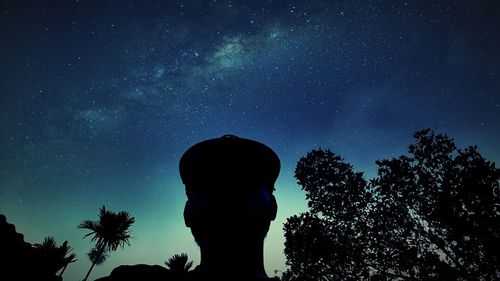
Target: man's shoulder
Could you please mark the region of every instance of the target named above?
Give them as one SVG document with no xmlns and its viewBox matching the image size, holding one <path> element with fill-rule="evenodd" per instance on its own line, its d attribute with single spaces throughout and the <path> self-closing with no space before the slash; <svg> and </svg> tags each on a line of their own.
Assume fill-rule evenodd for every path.
<svg viewBox="0 0 500 281">
<path fill-rule="evenodd" d="M 122 265 L 115 268 L 109 276 L 97 279 L 94 281 L 122 281 L 126 280 L 135 281 L 135 280 L 142 281 L 207 281 L 230 280 L 260 281 L 279 281 L 279 278 L 262 278 L 256 277 L 252 278 L 250 277 L 238 276 L 238 278 L 231 278 L 227 276 L 222 276 L 214 278 L 209 278 L 203 274 L 204 273 L 197 268 L 184 274 L 177 274 L 173 273 L 166 268 L 158 265 L 136 264 L 138 265 Z"/>
<path fill-rule="evenodd" d="M 138 265 L 121 265 L 113 269 L 110 275 L 108 276 L 97 279 L 94 281 L 112 281 L 133 280 L 156 281 L 176 281 L 178 280 L 169 270 L 162 266 L 156 265 L 136 264 Z"/>
<path fill-rule="evenodd" d="M 233 272 L 223 276 L 215 276 L 208 274 L 201 269 L 198 265 L 194 270 L 190 271 L 185 275 L 184 279 L 179 279 L 185 281 L 228 281 L 226 280 L 233 281 L 237 280 L 240 281 L 279 281 L 280 279 L 276 277 L 267 277 L 249 276 L 238 274 Z"/>
</svg>

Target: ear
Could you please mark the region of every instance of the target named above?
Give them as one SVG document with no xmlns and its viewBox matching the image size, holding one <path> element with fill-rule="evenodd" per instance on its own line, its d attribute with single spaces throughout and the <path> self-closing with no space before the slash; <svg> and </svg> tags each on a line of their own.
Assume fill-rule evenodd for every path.
<svg viewBox="0 0 500 281">
<path fill-rule="evenodd" d="M 191 227 L 192 223 L 192 212 L 193 212 L 192 208 L 192 204 L 190 200 L 188 200 L 185 205 L 184 212 L 183 211 L 184 220 L 186 227 Z"/>
<path fill-rule="evenodd" d="M 274 221 L 276 217 L 277 213 L 277 209 L 278 209 L 276 200 L 274 196 L 275 195 L 271 195 L 271 204 L 269 210 L 269 219 L 270 221 Z"/>
</svg>

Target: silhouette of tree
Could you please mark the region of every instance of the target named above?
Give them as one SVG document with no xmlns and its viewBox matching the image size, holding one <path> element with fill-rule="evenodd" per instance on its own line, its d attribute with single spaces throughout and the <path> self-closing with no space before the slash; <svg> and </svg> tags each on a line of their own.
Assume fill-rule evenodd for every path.
<svg viewBox="0 0 500 281">
<path fill-rule="evenodd" d="M 177 277 L 183 276 L 184 275 L 190 271 L 188 270 L 192 267 L 193 263 L 192 261 L 188 261 L 188 256 L 185 252 L 181 254 L 176 254 L 172 257 L 165 261 L 165 264 L 170 272 L 171 272 Z"/>
<path fill-rule="evenodd" d="M 295 173 L 298 183 L 306 193 L 309 211 L 289 218 L 285 224 L 285 251 L 289 270 L 283 274 L 282 280 L 492 280 L 500 278 L 500 170 L 478 152 L 476 146 L 458 150 L 451 138 L 426 129 L 414 133 L 416 142 L 409 146 L 409 155 L 377 162 L 377 176 L 368 182 L 339 156 L 328 150 L 313 150 L 298 161 Z"/>
<path fill-rule="evenodd" d="M 100 209 L 99 220 L 95 221 L 89 220 L 84 220 L 79 224 L 78 228 L 92 231 L 88 233 L 83 237 L 93 236 L 91 240 L 96 242 L 95 249 L 97 249 L 96 257 L 101 257 L 105 251 L 108 252 L 114 251 L 119 247 L 123 248 L 125 244 L 130 245 L 130 226 L 135 222 L 135 218 L 130 216 L 129 212 L 121 211 L 117 213 L 107 211 L 103 205 Z M 98 259 L 97 258 L 92 261 L 92 264 L 84 279 L 86 281 Z"/>
<path fill-rule="evenodd" d="M 72 249 L 65 240 L 61 246 L 57 246 L 55 239 L 50 236 L 45 238 L 41 244 L 33 244 L 34 248 L 41 254 L 42 258 L 43 267 L 47 270 L 47 274 L 54 275 L 61 269 L 59 276 L 62 276 L 68 264 L 76 261 L 76 256 L 74 253 L 70 253 Z"/>
</svg>

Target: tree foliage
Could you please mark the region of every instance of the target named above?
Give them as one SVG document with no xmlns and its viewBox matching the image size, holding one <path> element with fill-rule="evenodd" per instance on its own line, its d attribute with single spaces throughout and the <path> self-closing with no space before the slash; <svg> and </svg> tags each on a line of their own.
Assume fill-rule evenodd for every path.
<svg viewBox="0 0 500 281">
<path fill-rule="evenodd" d="M 72 249 L 66 240 L 59 247 L 57 244 L 53 236 L 47 236 L 42 243 L 38 243 L 33 245 L 36 250 L 41 254 L 42 260 L 38 262 L 43 264 L 43 268 L 47 270 L 50 275 L 54 275 L 62 269 L 60 276 L 68 264 L 76 261 L 76 255 L 73 253 L 71 253 Z"/>
<path fill-rule="evenodd" d="M 135 218 L 130 216 L 129 212 L 121 211 L 117 213 L 106 210 L 105 206 L 101 206 L 99 214 L 99 220 L 94 221 L 89 219 L 82 221 L 77 228 L 90 230 L 90 232 L 85 235 L 84 238 L 92 236 L 91 240 L 96 242 L 94 249 L 90 251 L 88 255 L 92 262 L 92 264 L 84 279 L 86 281 L 94 266 L 100 261 L 104 262 L 105 259 L 110 252 L 115 251 L 119 247 L 123 248 L 125 244 L 130 245 L 130 227 L 135 222 Z"/>
<path fill-rule="evenodd" d="M 177 276 L 181 276 L 186 274 L 188 273 L 190 268 L 192 267 L 193 263 L 192 261 L 188 261 L 188 256 L 185 252 L 181 254 L 176 254 L 170 258 L 166 261 L 165 260 L 165 264 L 170 272 Z"/>
<path fill-rule="evenodd" d="M 285 252 L 289 269 L 283 276 L 282 280 L 492 280 L 500 278 L 500 170 L 478 152 L 476 146 L 458 150 L 451 138 L 427 129 L 414 133 L 415 143 L 409 146 L 409 155 L 391 159 L 377 161 L 377 176 L 366 182 L 362 173 L 354 172 L 353 167 L 331 151 L 321 149 L 313 150 L 298 161 L 295 173 L 298 183 L 306 193 L 309 211 L 289 218 L 285 224 Z"/>
</svg>

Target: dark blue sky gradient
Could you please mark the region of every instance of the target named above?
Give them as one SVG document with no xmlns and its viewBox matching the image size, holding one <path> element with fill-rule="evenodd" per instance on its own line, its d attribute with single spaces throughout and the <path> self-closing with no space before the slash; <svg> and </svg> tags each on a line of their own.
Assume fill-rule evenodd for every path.
<svg viewBox="0 0 500 281">
<path fill-rule="evenodd" d="M 175 253 L 186 252 L 198 263 L 198 250 L 182 220 L 184 192 L 178 173 L 178 161 L 183 152 L 196 142 L 230 133 L 260 141 L 272 147 L 281 158 L 283 168 L 276 187 L 279 213 L 266 241 L 266 267 L 269 273 L 284 269 L 282 222 L 306 208 L 304 196 L 292 177 L 297 159 L 313 148 L 331 148 L 369 177 L 374 176 L 374 160 L 404 154 L 414 131 L 428 127 L 450 135 L 460 147 L 476 144 L 489 160 L 500 161 L 500 82 L 499 78 L 500 10 L 496 1 L 338 1 L 9 1 L 2 0 L 0 5 L 0 209 L 29 242 L 41 242 L 44 236 L 53 235 L 59 243 L 69 240 L 80 260 L 68 267 L 65 280 L 81 280 L 90 264 L 85 255 L 92 245 L 76 227 L 81 220 L 97 218 L 98 208 L 104 204 L 111 210 L 126 210 L 136 217 L 132 245 L 111 255 L 107 262 L 91 275 L 96 278 L 108 274 L 116 265 L 140 263 L 160 264 Z"/>
</svg>

